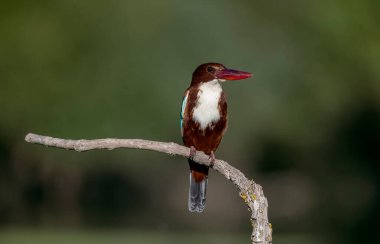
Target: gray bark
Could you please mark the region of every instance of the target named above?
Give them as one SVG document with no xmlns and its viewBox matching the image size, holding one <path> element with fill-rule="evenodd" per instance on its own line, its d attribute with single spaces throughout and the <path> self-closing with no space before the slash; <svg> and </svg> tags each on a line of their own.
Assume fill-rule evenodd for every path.
<svg viewBox="0 0 380 244">
<path fill-rule="evenodd" d="M 268 220 L 268 203 L 261 186 L 253 181 L 246 178 L 243 173 L 226 162 L 222 160 L 216 159 L 213 169 L 221 174 L 236 186 L 242 199 L 247 206 L 250 214 L 250 221 L 253 228 L 251 238 L 252 243 L 272 243 L 272 226 Z M 97 149 L 106 149 L 110 150 L 118 148 L 127 148 L 148 150 L 165 153 L 171 155 L 176 155 L 188 158 L 190 149 L 172 142 L 161 142 L 138 139 L 113 139 L 109 138 L 105 139 L 83 140 L 73 140 L 56 138 L 29 133 L 25 136 L 25 141 L 31 143 L 77 151 L 80 152 Z M 198 150 L 193 160 L 204 165 L 210 166 L 209 156 Z"/>
</svg>

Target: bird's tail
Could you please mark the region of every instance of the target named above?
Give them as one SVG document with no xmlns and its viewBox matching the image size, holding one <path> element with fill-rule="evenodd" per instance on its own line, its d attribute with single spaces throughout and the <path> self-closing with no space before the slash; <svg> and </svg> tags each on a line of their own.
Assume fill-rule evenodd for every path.
<svg viewBox="0 0 380 244">
<path fill-rule="evenodd" d="M 206 203 L 206 193 L 208 177 L 208 173 L 209 167 L 196 163 L 190 159 L 189 158 L 190 172 L 190 177 L 189 198 L 188 203 L 189 211 L 192 212 L 201 212 L 205 209 Z"/>
</svg>

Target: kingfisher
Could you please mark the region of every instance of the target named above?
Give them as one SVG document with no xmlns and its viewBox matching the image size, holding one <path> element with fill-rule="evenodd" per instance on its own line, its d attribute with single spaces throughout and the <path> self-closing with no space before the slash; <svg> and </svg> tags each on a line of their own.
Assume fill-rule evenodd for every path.
<svg viewBox="0 0 380 244">
<path fill-rule="evenodd" d="M 201 212 L 205 209 L 206 203 L 206 192 L 208 177 L 209 167 L 204 165 L 199 164 L 193 161 L 196 151 L 202 151 L 209 156 L 211 168 L 215 162 L 215 152 L 218 147 L 227 128 L 227 104 L 226 97 L 222 89 L 221 83 L 230 80 L 239 80 L 248 78 L 253 75 L 247 72 L 230 69 L 219 63 L 205 63 L 197 67 L 193 73 L 190 86 L 185 91 L 182 103 L 180 117 L 181 133 L 184 145 L 190 148 L 189 158 L 188 160 L 190 168 L 190 181 L 188 207 L 190 212 Z"/>
</svg>

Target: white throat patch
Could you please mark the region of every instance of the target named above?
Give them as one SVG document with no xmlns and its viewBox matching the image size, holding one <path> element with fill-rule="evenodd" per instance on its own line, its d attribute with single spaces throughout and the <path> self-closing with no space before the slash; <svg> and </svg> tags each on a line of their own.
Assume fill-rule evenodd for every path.
<svg viewBox="0 0 380 244">
<path fill-rule="evenodd" d="M 217 79 L 204 83 L 199 87 L 198 97 L 198 101 L 194 109 L 193 114 L 193 119 L 200 124 L 200 129 L 205 130 L 209 124 L 213 122 L 217 122 L 220 118 L 219 105 L 219 100 L 222 92 L 222 88 Z"/>
</svg>

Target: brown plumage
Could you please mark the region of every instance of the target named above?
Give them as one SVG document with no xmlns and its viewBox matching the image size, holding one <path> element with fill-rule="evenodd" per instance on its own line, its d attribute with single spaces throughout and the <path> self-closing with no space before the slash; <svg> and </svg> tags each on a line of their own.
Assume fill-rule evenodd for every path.
<svg viewBox="0 0 380 244">
<path fill-rule="evenodd" d="M 190 87 L 185 92 L 181 112 L 181 129 L 183 141 L 186 146 L 203 152 L 210 156 L 211 163 L 213 164 L 215 159 L 214 154 L 218 147 L 227 128 L 227 106 L 226 97 L 221 87 L 220 82 L 227 80 L 235 80 L 248 78 L 252 74 L 245 72 L 227 69 L 224 65 L 216 63 L 207 63 L 201 65 L 194 71 Z M 189 163 L 191 172 L 190 176 L 189 209 L 192 212 L 201 212 L 205 209 L 206 197 L 207 178 L 209 167 L 201 165 L 189 159 Z"/>
<path fill-rule="evenodd" d="M 187 89 L 185 95 L 188 91 L 188 103 L 185 110 L 183 118 L 183 135 L 182 135 L 184 144 L 188 147 L 194 146 L 198 151 L 202 151 L 207 154 L 211 156 L 211 152 L 215 152 L 220 143 L 222 139 L 223 135 L 227 128 L 227 105 L 226 98 L 224 92 L 222 92 L 218 103 L 218 108 L 221 115 L 219 121 L 210 123 L 208 127 L 204 130 L 200 129 L 200 124 L 193 120 L 193 114 L 196 103 L 199 90 L 199 84 Z"/>
</svg>

